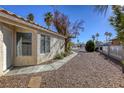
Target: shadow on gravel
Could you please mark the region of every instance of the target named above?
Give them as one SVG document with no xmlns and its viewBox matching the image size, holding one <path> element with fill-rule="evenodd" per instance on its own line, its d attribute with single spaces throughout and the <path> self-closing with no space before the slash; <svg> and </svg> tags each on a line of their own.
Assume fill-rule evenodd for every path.
<svg viewBox="0 0 124 93">
<path fill-rule="evenodd" d="M 121 71 L 122 71 L 122 63 L 119 61 L 111 57 L 109 57 L 106 55 L 102 53 L 99 53 L 100 57 L 101 56 L 111 64 L 116 67 Z"/>
</svg>

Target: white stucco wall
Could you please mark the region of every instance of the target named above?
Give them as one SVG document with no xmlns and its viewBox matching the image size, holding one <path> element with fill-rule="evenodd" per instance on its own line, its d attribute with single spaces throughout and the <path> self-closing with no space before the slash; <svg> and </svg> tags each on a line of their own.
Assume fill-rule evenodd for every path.
<svg viewBox="0 0 124 93">
<path fill-rule="evenodd" d="M 4 71 L 5 69 L 6 71 L 6 66 L 7 66 L 6 63 L 8 59 L 8 63 L 7 64 L 11 64 L 13 66 L 19 66 L 34 65 L 42 63 L 50 60 L 54 58 L 54 56 L 58 53 L 64 52 L 64 45 L 65 39 L 63 37 L 51 34 L 49 34 L 45 32 L 35 30 L 31 28 L 27 29 L 26 28 L 24 29 L 22 25 L 22 27 L 18 27 L 10 25 L 4 23 L 0 23 L 0 75 L 2 75 Z M 16 53 L 16 32 L 32 33 L 32 56 L 17 56 Z M 40 51 L 40 46 L 41 34 L 50 36 L 50 53 L 41 54 Z"/>
<path fill-rule="evenodd" d="M 8 25 L 3 23 L 0 23 L 0 73 L 2 73 L 12 66 L 13 64 L 13 26 Z"/>
<path fill-rule="evenodd" d="M 65 49 L 64 43 L 65 41 L 63 37 L 61 37 L 49 34 L 41 32 L 40 31 L 37 35 L 37 60 L 38 64 L 48 61 L 54 58 L 57 53 L 65 52 L 64 51 L 64 47 Z M 40 47 L 41 33 L 42 35 L 46 35 L 50 36 L 50 53 L 40 53 Z"/>
<path fill-rule="evenodd" d="M 3 61 L 3 54 L 2 47 L 3 41 L 2 43 L 3 39 L 3 36 L 1 22 L 0 25 L 0 76 L 1 76 L 3 72 L 2 68 L 4 67 L 2 67 Z"/>
</svg>

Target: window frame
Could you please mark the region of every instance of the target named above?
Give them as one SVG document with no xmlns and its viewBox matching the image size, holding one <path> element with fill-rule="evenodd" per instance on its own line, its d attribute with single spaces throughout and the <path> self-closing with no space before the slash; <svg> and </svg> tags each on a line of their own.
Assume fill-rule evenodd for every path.
<svg viewBox="0 0 124 93">
<path fill-rule="evenodd" d="M 32 39 L 33 37 L 32 32 L 16 32 L 16 41 L 15 39 L 16 45 L 15 44 L 16 48 L 16 55 L 17 57 L 22 56 L 32 56 L 32 48 L 33 50 L 32 46 L 32 42 L 33 44 Z M 26 34 L 31 34 L 31 43 L 30 41 L 31 45 L 30 43 L 31 47 L 31 51 L 30 55 L 23 55 L 23 53 L 20 55 L 17 54 L 18 50 L 17 49 L 17 40 L 18 36 L 17 38 L 17 33 Z M 24 43 L 26 42 L 22 42 L 22 44 Z M 23 51 L 23 50 L 22 49 L 22 51 Z"/>
<path fill-rule="evenodd" d="M 41 38 L 40 40 L 40 54 L 45 54 L 50 53 L 51 49 L 50 50 L 51 42 L 51 37 L 49 35 L 42 34 L 40 35 L 42 39 L 42 35 L 44 38 L 44 52 L 41 52 L 42 51 L 41 48 L 42 44 L 41 43 Z M 49 51 L 46 51 L 46 42 L 48 42 L 49 40 Z M 48 39 L 46 41 L 46 38 L 50 38 Z"/>
<path fill-rule="evenodd" d="M 50 53 L 50 36 L 48 36 L 47 35 L 45 36 L 45 40 L 46 42 L 45 42 L 45 53 Z M 49 45 L 48 50 L 47 50 L 46 46 L 48 46 Z M 48 45 L 47 44 L 48 44 Z"/>
<path fill-rule="evenodd" d="M 40 37 L 41 35 L 40 42 L 40 53 L 43 54 L 45 53 L 45 39 L 45 35 L 41 34 Z M 44 50 L 42 50 L 42 45 L 41 40 L 42 42 L 42 37 L 44 37 L 44 41 L 43 39 L 44 43 L 44 49 L 43 47 Z M 43 51 L 43 52 L 42 53 L 42 51 Z"/>
</svg>

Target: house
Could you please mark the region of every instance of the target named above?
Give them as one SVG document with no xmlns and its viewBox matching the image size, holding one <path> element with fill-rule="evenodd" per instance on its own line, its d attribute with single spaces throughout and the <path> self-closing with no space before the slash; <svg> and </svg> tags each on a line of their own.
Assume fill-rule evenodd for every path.
<svg viewBox="0 0 124 93">
<path fill-rule="evenodd" d="M 41 64 L 42 63 L 51 60 L 57 53 L 64 52 L 65 48 L 64 43 L 65 43 L 65 39 L 66 37 L 57 33 L 47 29 L 31 21 L 28 21 L 19 16 L 2 9 L 0 9 L 0 75 L 4 74 L 8 69 L 14 66 L 25 66 Z"/>
<path fill-rule="evenodd" d="M 119 40 L 116 38 L 115 38 L 111 40 L 111 45 L 120 45 L 121 44 Z"/>
</svg>

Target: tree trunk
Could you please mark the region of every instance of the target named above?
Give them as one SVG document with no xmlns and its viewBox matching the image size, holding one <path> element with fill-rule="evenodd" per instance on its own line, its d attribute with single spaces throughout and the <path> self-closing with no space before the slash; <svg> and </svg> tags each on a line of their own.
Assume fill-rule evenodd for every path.
<svg viewBox="0 0 124 93">
<path fill-rule="evenodd" d="M 68 38 L 65 38 L 65 52 L 68 52 Z"/>
</svg>

